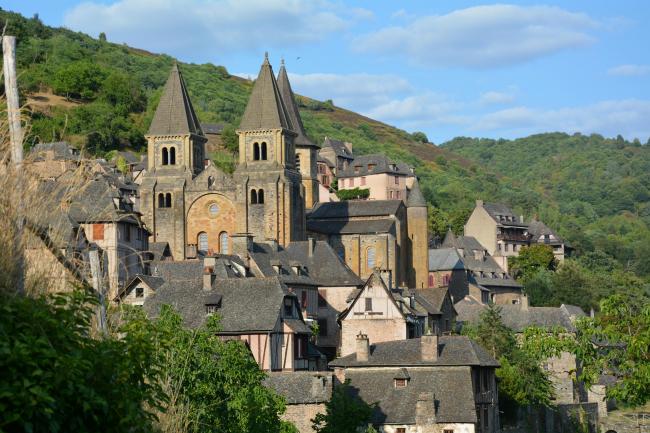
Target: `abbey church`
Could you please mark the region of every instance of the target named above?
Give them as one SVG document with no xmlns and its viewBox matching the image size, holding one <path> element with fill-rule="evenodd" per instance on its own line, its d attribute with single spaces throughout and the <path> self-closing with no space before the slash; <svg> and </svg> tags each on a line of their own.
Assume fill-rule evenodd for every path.
<svg viewBox="0 0 650 433">
<path fill-rule="evenodd" d="M 329 242 L 343 260 L 362 278 L 367 278 L 375 268 L 389 271 L 394 285 L 423 286 L 428 270 L 426 266 L 427 244 L 426 206 L 417 185 L 409 200 L 372 200 L 350 205 L 350 212 L 342 212 L 340 203 L 319 203 L 318 156 L 319 148 L 306 135 L 284 64 L 280 68 L 277 80 L 269 60 L 265 57 L 237 132 L 239 140 L 239 162 L 233 175 L 226 174 L 213 165 L 207 157 L 205 149 L 206 138 L 194 110 L 181 72 L 175 64 L 172 68 L 146 138 L 148 143 L 148 166 L 140 186 L 140 209 L 152 243 L 167 243 L 174 260 L 196 258 L 198 254 L 230 254 L 248 242 L 275 242 L 283 247 L 308 238 L 307 212 L 314 210 L 315 217 L 338 212 L 338 219 L 325 225 L 336 228 L 334 233 L 325 233 L 318 229 L 308 235 Z M 372 229 L 372 222 L 389 218 L 392 235 Z M 418 210 L 404 211 L 400 208 L 412 204 L 415 197 Z M 356 249 L 351 245 L 350 234 L 359 241 Z M 418 257 L 421 264 L 414 267 L 413 263 Z"/>
<path fill-rule="evenodd" d="M 275 240 L 282 245 L 305 239 L 306 222 L 305 218 L 306 200 L 311 205 L 318 190 L 315 184 L 315 146 L 306 139 L 284 68 L 280 71 L 280 85 L 276 80 L 270 63 L 265 58 L 237 133 L 239 137 L 239 164 L 233 176 L 227 175 L 207 161 L 204 146 L 206 140 L 190 100 L 182 75 L 177 66 L 173 67 L 146 138 L 148 142 L 148 170 L 141 185 L 141 209 L 145 223 L 151 229 L 153 242 L 168 242 L 173 256 L 178 259 L 196 256 L 196 251 L 227 254 L 231 251 L 233 239 L 242 234 L 250 234 L 257 241 Z M 297 155 L 301 155 L 303 174 L 296 165 Z"/>
</svg>

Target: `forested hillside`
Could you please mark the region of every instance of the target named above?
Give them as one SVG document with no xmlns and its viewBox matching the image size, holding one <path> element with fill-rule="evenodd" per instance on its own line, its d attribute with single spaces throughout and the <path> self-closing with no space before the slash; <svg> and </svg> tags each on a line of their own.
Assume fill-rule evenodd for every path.
<svg viewBox="0 0 650 433">
<path fill-rule="evenodd" d="M 536 214 L 573 244 L 581 258 L 573 263 L 576 267 L 564 282 L 544 283 L 546 291 L 567 289 L 568 295 L 560 299 L 538 298 L 540 302 L 580 302 L 580 291 L 571 290 L 578 284 L 594 296 L 580 305 L 594 305 L 598 296 L 614 291 L 631 289 L 647 291 L 650 274 L 650 146 L 618 139 L 611 140 L 595 135 L 543 134 L 515 140 L 498 140 L 458 138 L 438 146 L 426 143 L 421 134 L 412 134 L 335 106 L 331 101 L 320 101 L 298 96 L 301 112 L 308 135 L 319 144 L 325 136 L 352 142 L 356 153 L 383 153 L 414 166 L 424 193 L 431 206 L 431 227 L 433 235 L 443 235 L 449 226 L 459 232 L 476 199 L 505 202 L 528 217 Z M 22 101 L 27 101 L 31 128 L 26 136 L 26 147 L 42 141 L 67 140 L 97 156 L 119 149 L 143 150 L 145 133 L 174 59 L 167 55 L 150 53 L 136 48 L 110 43 L 110 35 L 98 35 L 97 39 L 65 29 L 47 27 L 36 17 L 26 19 L 17 14 L 0 10 L 0 20 L 9 22 L 6 32 L 18 37 L 19 83 Z M 224 149 L 211 156 L 225 170 L 232 170 L 236 149 L 235 129 L 244 110 L 252 82 L 230 75 L 224 66 L 179 63 L 200 121 L 225 123 Z"/>
</svg>

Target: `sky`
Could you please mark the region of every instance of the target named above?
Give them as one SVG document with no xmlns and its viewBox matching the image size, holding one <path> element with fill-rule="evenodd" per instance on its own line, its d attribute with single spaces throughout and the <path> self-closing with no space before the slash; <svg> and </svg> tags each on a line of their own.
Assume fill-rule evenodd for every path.
<svg viewBox="0 0 650 433">
<path fill-rule="evenodd" d="M 44 0 L 40 1 L 2 0 L 0 7 L 30 16 L 36 13 L 48 25 L 65 27 L 95 36 L 104 31 L 109 41 L 171 55 L 185 62 L 223 64 L 231 74 L 255 78 L 266 50 L 276 72 L 283 57 L 295 92 L 321 100 L 331 99 L 335 104 L 409 131 L 423 131 L 436 145 L 457 136 L 515 138 L 548 131 L 599 133 L 610 138 L 620 134 L 629 139 L 639 138 L 643 143 L 650 139 L 650 25 L 650 3 L 646 0 L 588 1 L 564 1 L 491 3 L 456 0 L 401 1 L 361 0 L 356 1 L 314 0 Z"/>
</svg>

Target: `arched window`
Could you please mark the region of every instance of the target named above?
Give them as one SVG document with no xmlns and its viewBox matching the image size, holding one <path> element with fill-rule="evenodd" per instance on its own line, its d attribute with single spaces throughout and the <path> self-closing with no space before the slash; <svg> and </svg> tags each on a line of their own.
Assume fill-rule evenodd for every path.
<svg viewBox="0 0 650 433">
<path fill-rule="evenodd" d="M 175 165 L 176 163 L 176 154 L 175 147 L 171 147 L 169 153 L 169 164 L 171 165 Z"/>
<path fill-rule="evenodd" d="M 162 150 L 162 165 L 168 165 L 169 161 L 169 157 L 168 150 L 166 147 L 163 147 Z"/>
<path fill-rule="evenodd" d="M 172 207 L 172 197 L 171 193 L 166 193 L 165 198 L 165 207 L 170 208 Z"/>
<path fill-rule="evenodd" d="M 208 236 L 206 232 L 200 232 L 198 235 L 197 244 L 198 242 L 198 250 L 204 253 L 208 251 Z"/>
<path fill-rule="evenodd" d="M 158 207 L 160 208 L 164 208 L 165 206 L 165 198 L 163 193 L 159 193 L 158 196 Z"/>
<path fill-rule="evenodd" d="M 229 254 L 229 237 L 227 233 L 225 232 L 221 232 L 219 236 L 220 253 L 223 254 Z"/>
<path fill-rule="evenodd" d="M 266 142 L 262 142 L 261 145 L 261 160 L 267 160 L 267 146 Z"/>
<path fill-rule="evenodd" d="M 253 159 L 255 160 L 259 160 L 260 158 L 260 148 L 259 143 L 255 142 L 253 145 Z"/>
<path fill-rule="evenodd" d="M 250 203 L 252 204 L 256 204 L 258 203 L 258 199 L 257 192 L 255 189 L 252 189 L 250 195 Z"/>
<path fill-rule="evenodd" d="M 371 270 L 375 268 L 376 262 L 375 256 L 376 252 L 374 247 L 369 247 L 366 252 L 366 260 L 367 270 Z"/>
<path fill-rule="evenodd" d="M 264 202 L 264 193 L 263 189 L 259 189 L 257 195 L 258 196 L 257 199 L 258 199 L 257 203 L 259 204 L 263 204 Z"/>
</svg>

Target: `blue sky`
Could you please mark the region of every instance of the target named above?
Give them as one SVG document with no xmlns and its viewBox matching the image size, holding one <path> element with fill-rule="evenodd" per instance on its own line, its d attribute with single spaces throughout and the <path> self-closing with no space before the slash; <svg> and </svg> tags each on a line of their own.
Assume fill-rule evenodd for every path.
<svg viewBox="0 0 650 433">
<path fill-rule="evenodd" d="M 650 132 L 650 2 L 640 0 L 483 3 L 468 1 L 435 1 L 237 0 L 138 0 L 44 1 L 4 0 L 1 7 L 31 16 L 36 12 L 46 24 L 78 30 L 96 36 L 103 30 L 110 41 L 169 54 L 186 62 L 219 64 L 238 75 L 255 77 L 266 50 L 277 70 L 281 56 L 285 58 L 295 92 L 319 99 L 332 99 L 336 104 L 410 131 L 423 130 L 435 144 L 459 135 L 512 138 L 545 131 L 582 132 L 649 140 Z"/>
</svg>

